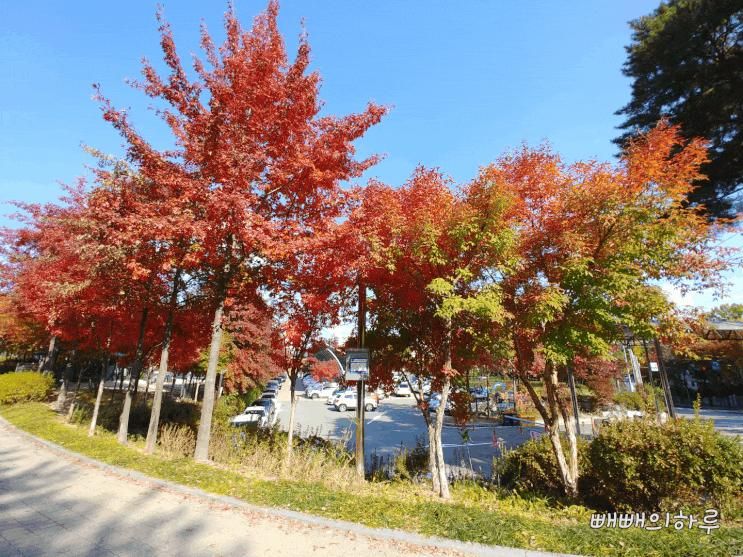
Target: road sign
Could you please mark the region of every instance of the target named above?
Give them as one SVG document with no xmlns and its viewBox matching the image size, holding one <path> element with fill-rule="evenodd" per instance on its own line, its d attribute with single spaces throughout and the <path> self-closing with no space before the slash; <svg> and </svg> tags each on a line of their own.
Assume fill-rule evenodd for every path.
<svg viewBox="0 0 743 557">
<path fill-rule="evenodd" d="M 346 352 L 346 362 L 345 379 L 348 381 L 365 381 L 369 379 L 370 360 L 369 351 L 368 349 L 358 348 L 353 349 L 348 349 Z"/>
</svg>

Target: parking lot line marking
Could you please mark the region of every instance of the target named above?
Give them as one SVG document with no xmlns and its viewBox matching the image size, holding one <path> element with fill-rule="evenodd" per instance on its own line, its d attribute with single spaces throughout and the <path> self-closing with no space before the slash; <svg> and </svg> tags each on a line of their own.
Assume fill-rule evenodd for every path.
<svg viewBox="0 0 743 557">
<path fill-rule="evenodd" d="M 470 447 L 477 446 L 492 445 L 492 443 L 490 442 L 480 442 L 482 443 L 478 443 L 456 444 L 442 444 L 442 448 L 462 447 L 466 446 Z"/>
<path fill-rule="evenodd" d="M 382 413 L 376 416 L 372 419 L 367 422 L 367 424 L 370 424 L 376 421 L 385 415 L 386 414 Z"/>
</svg>

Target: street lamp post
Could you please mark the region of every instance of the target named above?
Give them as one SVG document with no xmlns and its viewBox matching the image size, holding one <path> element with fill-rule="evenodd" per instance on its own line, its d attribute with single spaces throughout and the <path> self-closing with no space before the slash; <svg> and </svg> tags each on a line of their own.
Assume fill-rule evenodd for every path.
<svg viewBox="0 0 743 557">
<path fill-rule="evenodd" d="M 365 476 L 365 453 L 364 449 L 365 441 L 364 429 L 365 423 L 365 382 L 368 378 L 369 366 L 368 350 L 365 350 L 366 306 L 366 286 L 361 277 L 358 282 L 358 320 L 357 324 L 358 332 L 358 351 L 349 350 L 347 357 L 347 379 L 357 377 L 357 404 L 356 415 L 357 419 L 355 453 L 357 474 L 362 480 Z"/>
</svg>

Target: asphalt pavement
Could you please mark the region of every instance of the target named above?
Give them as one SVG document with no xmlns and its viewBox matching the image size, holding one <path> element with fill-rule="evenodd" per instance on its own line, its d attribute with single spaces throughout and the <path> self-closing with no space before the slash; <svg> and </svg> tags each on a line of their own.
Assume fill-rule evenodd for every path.
<svg viewBox="0 0 743 557">
<path fill-rule="evenodd" d="M 462 469 L 469 469 L 484 475 L 490 475 L 493 458 L 499 454 L 500 449 L 495 446 L 497 441 L 507 448 L 514 448 L 542 431 L 542 427 L 498 426 L 468 426 L 465 431 L 451 423 L 445 423 L 442 439 L 446 464 Z M 427 433 L 424 420 L 412 397 L 393 397 L 384 398 L 376 411 L 366 413 L 365 430 L 365 450 L 368 460 L 374 454 L 380 457 L 390 457 L 404 448 L 412 449 L 418 445 L 427 446 Z M 349 446 L 353 448 L 355 437 L 355 411 L 339 412 L 327 404 L 325 399 L 308 399 L 303 396 L 304 392 L 299 384 L 296 419 L 297 427 L 303 435 L 313 434 L 337 440 L 349 439 Z M 280 427 L 287 428 L 290 411 L 287 381 L 279 394 L 282 406 L 279 413 Z"/>
<path fill-rule="evenodd" d="M 724 434 L 732 436 L 740 436 L 743 443 L 743 412 L 739 411 L 710 408 L 702 408 L 700 411 L 700 417 L 708 419 L 712 419 L 717 430 Z M 694 410 L 691 408 L 684 408 L 676 407 L 677 415 L 687 418 L 694 418 Z"/>
</svg>

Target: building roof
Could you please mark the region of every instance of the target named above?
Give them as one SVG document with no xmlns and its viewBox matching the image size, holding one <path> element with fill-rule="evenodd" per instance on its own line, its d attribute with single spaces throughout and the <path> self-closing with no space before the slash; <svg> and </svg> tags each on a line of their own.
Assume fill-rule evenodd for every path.
<svg viewBox="0 0 743 557">
<path fill-rule="evenodd" d="M 716 319 L 711 319 L 706 322 L 706 327 L 703 332 L 704 339 L 712 340 L 743 340 L 743 321 L 739 321 Z"/>
</svg>

